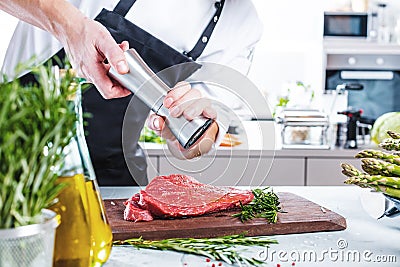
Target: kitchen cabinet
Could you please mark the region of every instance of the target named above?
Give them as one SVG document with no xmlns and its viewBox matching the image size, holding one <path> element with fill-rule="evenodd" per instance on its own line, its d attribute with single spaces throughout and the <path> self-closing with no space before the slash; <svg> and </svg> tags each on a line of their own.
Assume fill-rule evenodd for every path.
<svg viewBox="0 0 400 267">
<path fill-rule="evenodd" d="M 306 184 L 309 185 L 344 185 L 343 181 L 347 178 L 341 173 L 341 163 L 346 163 L 351 164 L 361 170 L 361 162 L 359 159 L 339 158 L 308 158 L 307 161 Z"/>
<path fill-rule="evenodd" d="M 273 186 L 280 185 L 291 185 L 289 186 L 298 185 L 305 185 L 305 158 L 275 158 L 272 165 L 267 177 L 265 184 Z"/>
<path fill-rule="evenodd" d="M 287 185 L 296 186 L 337 185 L 344 186 L 344 181 L 346 178 L 341 172 L 340 163 L 348 163 L 353 165 L 361 170 L 361 160 L 353 158 L 355 154 L 364 147 L 357 150 L 345 149 L 316 150 L 308 149 L 288 149 L 266 150 L 249 149 L 217 150 L 214 155 L 204 156 L 199 159 L 185 160 L 179 160 L 175 158 L 164 148 L 151 147 L 146 149 L 148 156 L 148 177 L 150 179 L 159 174 L 166 175 L 174 173 L 180 173 L 192 176 L 202 182 L 215 185 L 229 186 L 236 185 L 245 186 L 272 185 L 270 186 Z M 379 149 L 377 147 L 371 146 L 365 148 Z"/>
</svg>

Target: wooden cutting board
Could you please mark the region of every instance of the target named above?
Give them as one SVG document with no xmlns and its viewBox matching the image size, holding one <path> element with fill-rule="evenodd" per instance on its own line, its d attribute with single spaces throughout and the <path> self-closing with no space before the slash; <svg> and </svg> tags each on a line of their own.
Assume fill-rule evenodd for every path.
<svg viewBox="0 0 400 267">
<path fill-rule="evenodd" d="M 249 236 L 270 235 L 314 232 L 325 231 L 336 231 L 346 229 L 346 220 L 340 215 L 306 199 L 294 194 L 293 193 L 278 193 L 282 208 L 285 213 L 278 213 L 278 222 L 274 224 L 267 223 L 265 219 L 254 219 L 243 223 L 237 218 L 230 217 L 239 210 L 214 213 L 197 217 L 178 219 L 158 219 L 148 222 L 137 222 L 125 221 L 123 218 L 124 204 L 125 199 L 112 199 L 104 200 L 107 217 L 111 226 L 114 240 L 123 240 L 142 236 L 144 239 L 155 240 L 170 238 L 186 238 L 190 237 L 194 238 L 211 237 L 245 233 Z"/>
</svg>

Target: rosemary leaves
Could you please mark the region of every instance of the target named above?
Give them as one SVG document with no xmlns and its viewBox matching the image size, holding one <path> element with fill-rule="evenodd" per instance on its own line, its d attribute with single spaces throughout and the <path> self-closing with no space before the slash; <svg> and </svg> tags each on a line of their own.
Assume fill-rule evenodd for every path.
<svg viewBox="0 0 400 267">
<path fill-rule="evenodd" d="M 142 248 L 160 250 L 170 250 L 180 252 L 208 257 L 210 259 L 223 261 L 229 264 L 236 264 L 240 265 L 243 264 L 253 266 L 257 266 L 266 263 L 253 257 L 249 257 L 242 255 L 238 252 L 238 246 L 246 247 L 255 246 L 267 246 L 278 243 L 276 240 L 269 237 L 262 236 L 252 237 L 247 237 L 242 234 L 240 235 L 232 235 L 214 238 L 175 238 L 153 241 L 149 240 L 145 240 L 142 238 L 134 238 L 121 241 L 115 241 L 113 245 L 130 245 L 138 248 Z"/>
<path fill-rule="evenodd" d="M 251 202 L 245 205 L 240 204 L 241 212 L 231 216 L 235 217 L 239 217 L 242 222 L 256 218 L 264 218 L 270 223 L 276 223 L 277 217 L 278 212 L 281 212 L 281 207 L 279 207 L 280 201 L 279 203 L 279 198 L 273 191 L 273 190 L 268 187 L 261 189 L 253 189 L 252 192 L 255 198 Z"/>
</svg>

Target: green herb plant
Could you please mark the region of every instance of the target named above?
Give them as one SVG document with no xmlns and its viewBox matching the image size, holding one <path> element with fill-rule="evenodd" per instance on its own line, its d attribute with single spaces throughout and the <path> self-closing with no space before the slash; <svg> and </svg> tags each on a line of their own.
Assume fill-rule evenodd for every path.
<svg viewBox="0 0 400 267">
<path fill-rule="evenodd" d="M 63 184 L 55 185 L 57 177 L 56 171 L 63 161 L 62 150 L 70 141 L 75 130 L 76 115 L 73 108 L 69 106 L 71 102 L 67 100 L 74 93 L 70 88 L 73 77 L 67 74 L 65 78 L 60 81 L 55 80 L 50 66 L 40 66 L 32 70 L 38 80 L 38 84 L 23 85 L 17 80 L 7 83 L 0 83 L 0 214 L 0 229 L 11 228 L 40 222 L 42 209 L 48 207 L 63 187 Z"/>
<path fill-rule="evenodd" d="M 223 261 L 229 264 L 237 264 L 241 267 L 243 263 L 248 266 L 255 266 L 263 264 L 264 262 L 253 257 L 248 257 L 241 254 L 238 251 L 240 247 L 262 246 L 267 247 L 271 244 L 277 244 L 277 241 L 269 237 L 262 236 L 252 237 L 247 237 L 243 234 L 239 235 L 232 235 L 214 238 L 174 238 L 154 241 L 148 240 L 144 240 L 143 237 L 130 239 L 122 241 L 115 241 L 113 245 L 130 245 L 138 248 L 142 248 L 160 250 L 169 250 L 208 257 L 213 260 L 218 260 Z"/>
<path fill-rule="evenodd" d="M 152 130 L 150 129 L 146 126 L 144 126 L 144 127 L 139 138 L 139 141 L 142 142 L 148 142 L 161 144 L 165 144 L 166 142 L 166 140 L 159 136 Z"/>
<path fill-rule="evenodd" d="M 282 212 L 280 205 L 279 198 L 273 191 L 273 190 L 268 187 L 263 189 L 253 189 L 252 192 L 255 198 L 251 202 L 245 205 L 240 203 L 241 212 L 231 216 L 235 217 L 239 217 L 242 222 L 256 218 L 265 218 L 268 222 L 273 223 L 277 223 L 277 218 L 278 212 Z"/>
</svg>

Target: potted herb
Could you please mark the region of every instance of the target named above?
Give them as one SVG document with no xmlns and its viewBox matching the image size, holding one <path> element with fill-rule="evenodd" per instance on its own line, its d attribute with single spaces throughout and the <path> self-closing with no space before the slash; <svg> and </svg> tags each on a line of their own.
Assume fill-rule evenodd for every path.
<svg viewBox="0 0 400 267">
<path fill-rule="evenodd" d="M 76 116 L 74 110 L 69 107 L 68 97 L 72 92 L 68 89 L 73 77 L 66 77 L 59 85 L 53 77 L 51 67 L 40 66 L 32 70 L 38 80 L 38 84 L 22 85 L 18 80 L 7 83 L 0 83 L 0 228 L 0 266 L 52 266 L 52 260 L 55 228 L 58 224 L 55 213 L 45 210 L 54 200 L 64 185 L 55 183 L 57 176 L 56 170 L 63 162 L 62 150 L 68 144 L 74 131 Z"/>
</svg>

